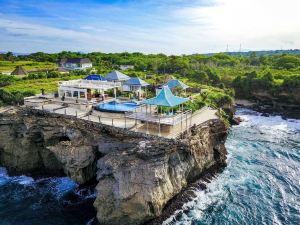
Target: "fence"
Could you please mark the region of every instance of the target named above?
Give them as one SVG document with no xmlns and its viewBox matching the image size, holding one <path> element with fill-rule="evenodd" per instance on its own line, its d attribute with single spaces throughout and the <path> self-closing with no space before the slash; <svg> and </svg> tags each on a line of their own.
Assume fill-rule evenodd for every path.
<svg viewBox="0 0 300 225">
<path fill-rule="evenodd" d="M 148 109 L 149 114 L 146 115 L 145 110 L 145 107 L 137 110 L 136 115 L 135 112 L 130 112 L 122 114 L 101 112 L 93 110 L 82 110 L 71 107 L 65 106 L 53 106 L 48 104 L 40 107 L 35 108 L 42 111 L 49 112 L 55 114 L 71 116 L 84 120 L 90 121 L 107 125 L 114 127 L 121 128 L 134 131 L 158 136 L 169 137 L 174 137 L 174 129 L 176 129 L 176 133 L 179 132 L 183 132 L 191 126 L 191 120 L 189 123 L 188 121 L 192 116 L 192 111 L 190 110 L 184 112 L 174 116 L 160 116 L 152 115 L 150 118 L 150 112 Z M 140 116 L 147 116 L 146 120 Z M 156 109 L 152 108 L 152 113 Z M 180 129 L 178 127 L 180 123 Z"/>
</svg>

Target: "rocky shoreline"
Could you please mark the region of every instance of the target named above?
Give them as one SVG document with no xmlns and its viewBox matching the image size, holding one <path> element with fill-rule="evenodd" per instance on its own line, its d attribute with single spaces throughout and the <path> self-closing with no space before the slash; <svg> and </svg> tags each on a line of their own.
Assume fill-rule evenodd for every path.
<svg viewBox="0 0 300 225">
<path fill-rule="evenodd" d="M 240 99 L 235 102 L 236 107 L 241 107 L 251 109 L 262 113 L 266 115 L 266 116 L 270 115 L 274 115 L 274 116 L 278 115 L 284 117 L 282 118 L 300 119 L 300 106 L 294 105 L 285 105 L 284 107 L 279 105 L 280 104 L 268 104 L 268 102 L 264 102 L 251 100 Z"/>
<path fill-rule="evenodd" d="M 198 178 L 208 179 L 211 175 L 225 166 L 227 152 L 224 145 L 227 137 L 227 129 L 223 121 L 219 119 L 209 121 L 199 126 L 194 126 L 190 131 L 185 133 L 180 139 L 168 139 L 134 132 L 89 121 L 85 121 L 72 117 L 49 114 L 40 111 L 16 108 L 10 112 L 0 114 L 0 165 L 5 166 L 10 173 L 32 174 L 38 171 L 45 174 L 63 174 L 68 176 L 79 184 L 84 185 L 95 182 L 97 183 L 96 190 L 97 195 L 94 206 L 97 211 L 97 219 L 100 224 L 125 224 L 129 225 L 146 224 L 158 224 L 168 215 L 183 204 L 187 198 L 189 186 L 198 180 L 198 186 L 203 186 Z"/>
<path fill-rule="evenodd" d="M 148 221 L 140 225 L 160 225 L 176 212 L 177 210 L 181 210 L 184 205 L 185 204 L 192 200 L 196 197 L 195 192 L 195 190 L 200 191 L 204 191 L 207 187 L 206 185 L 212 181 L 218 174 L 222 173 L 226 166 L 226 164 L 222 165 L 218 165 L 214 166 L 202 174 L 200 176 L 195 182 L 191 183 L 188 187 L 184 189 L 177 195 L 172 199 L 168 203 L 165 207 L 161 215 L 158 217 L 150 221 Z"/>
</svg>

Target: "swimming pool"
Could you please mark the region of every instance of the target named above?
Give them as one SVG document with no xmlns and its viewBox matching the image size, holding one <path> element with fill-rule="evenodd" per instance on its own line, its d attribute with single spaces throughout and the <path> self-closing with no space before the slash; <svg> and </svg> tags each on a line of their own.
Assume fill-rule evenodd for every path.
<svg viewBox="0 0 300 225">
<path fill-rule="evenodd" d="M 113 101 L 111 102 L 98 104 L 95 108 L 101 111 L 112 112 L 124 112 L 131 111 L 139 107 L 139 104 L 138 104 L 134 102 L 121 102 Z"/>
</svg>

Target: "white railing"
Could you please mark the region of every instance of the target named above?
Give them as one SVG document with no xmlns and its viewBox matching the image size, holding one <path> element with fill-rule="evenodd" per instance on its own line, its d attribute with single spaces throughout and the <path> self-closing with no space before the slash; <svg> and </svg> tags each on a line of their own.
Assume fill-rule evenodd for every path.
<svg viewBox="0 0 300 225">
<path fill-rule="evenodd" d="M 183 112 L 182 112 L 173 116 L 163 115 L 156 115 L 144 112 L 131 111 L 125 113 L 125 117 L 142 121 L 156 123 L 170 125 L 175 125 L 184 120 L 190 118 L 192 114 L 192 110 L 188 110 Z"/>
<path fill-rule="evenodd" d="M 121 84 L 117 82 L 102 81 L 96 80 L 71 80 L 67 81 L 60 81 L 58 86 L 71 87 L 87 88 L 96 89 L 109 89 L 116 88 L 121 86 Z"/>
</svg>

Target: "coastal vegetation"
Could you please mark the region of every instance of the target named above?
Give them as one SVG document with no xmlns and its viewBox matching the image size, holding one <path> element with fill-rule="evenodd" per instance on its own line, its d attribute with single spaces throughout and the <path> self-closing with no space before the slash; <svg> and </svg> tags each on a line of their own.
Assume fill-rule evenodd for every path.
<svg viewBox="0 0 300 225">
<path fill-rule="evenodd" d="M 179 79 L 187 84 L 191 87 L 197 89 L 205 90 L 206 91 L 193 100 L 190 107 L 193 108 L 206 104 L 218 107 L 232 102 L 234 96 L 242 98 L 253 99 L 260 94 L 268 95 L 270 98 L 274 97 L 280 101 L 293 103 L 298 96 L 294 90 L 300 90 L 300 59 L 299 55 L 286 54 L 262 55 L 258 56 L 254 51 L 249 56 L 239 55 L 232 55 L 224 53 L 209 55 L 195 55 L 169 56 L 162 54 L 150 54 L 146 55 L 141 53 L 107 53 L 94 52 L 86 54 L 75 52 L 64 52 L 49 54 L 40 52 L 22 56 L 17 56 L 4 54 L 0 58 L 4 63 L 0 65 L 0 71 L 3 71 L 6 66 L 13 64 L 18 65 L 28 61 L 27 67 L 29 71 L 37 65 L 43 67 L 48 65 L 54 68 L 55 62 L 61 58 L 71 58 L 78 57 L 91 59 L 95 69 L 94 73 L 105 74 L 114 69 L 119 69 L 119 65 L 133 65 L 135 69 L 130 69 L 122 72 L 128 75 L 133 76 L 138 76 L 154 86 L 162 84 L 170 78 L 175 78 Z M 34 93 L 39 93 L 42 87 L 47 92 L 56 91 L 57 81 L 62 80 L 77 79 L 83 77 L 91 71 L 81 72 L 71 72 L 68 74 L 61 74 L 54 71 L 52 72 L 33 72 L 24 77 L 16 77 L 5 75 L 0 75 L 0 102 L 5 103 L 16 103 L 21 101 L 22 97 L 30 95 Z"/>
<path fill-rule="evenodd" d="M 55 68 L 55 64 L 51 62 L 37 62 L 29 60 L 10 61 L 0 60 L 0 73 L 8 73 L 14 70 L 16 66 L 22 66 L 26 71 L 31 72 L 45 70 L 43 71 L 52 70 Z"/>
</svg>

